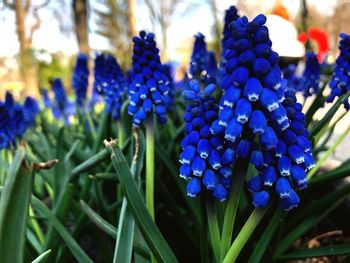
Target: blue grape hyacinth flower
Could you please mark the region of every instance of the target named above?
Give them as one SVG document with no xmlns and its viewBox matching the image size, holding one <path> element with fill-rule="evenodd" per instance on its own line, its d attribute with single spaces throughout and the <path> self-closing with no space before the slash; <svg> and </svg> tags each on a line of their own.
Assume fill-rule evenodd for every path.
<svg viewBox="0 0 350 263">
<path fill-rule="evenodd" d="M 222 58 L 222 65 L 223 67 L 226 61 L 225 56 L 230 44 L 229 40 L 230 41 L 232 41 L 231 34 L 232 34 L 231 25 L 231 24 L 239 18 L 238 11 L 236 7 L 235 6 L 231 6 L 225 11 L 224 24 L 223 32 L 222 45 L 222 50 L 221 54 Z"/>
<path fill-rule="evenodd" d="M 156 42 L 153 33 L 146 33 L 145 31 L 141 31 L 139 35 L 134 37 L 133 40 L 134 45 L 133 48 L 132 67 L 133 69 L 132 80 L 129 86 L 129 101 L 128 112 L 133 118 L 132 122 L 134 127 L 139 127 L 146 120 L 147 115 L 155 113 L 157 115 L 159 123 L 166 123 L 166 111 L 170 82 L 160 61 L 159 50 L 156 46 Z"/>
<path fill-rule="evenodd" d="M 333 102 L 334 99 L 343 95 L 350 91 L 350 78 L 349 74 L 350 70 L 350 48 L 349 50 L 350 42 L 350 36 L 344 33 L 340 33 L 340 41 L 339 46 L 340 54 L 336 60 L 336 64 L 332 78 L 329 84 L 331 91 L 329 96 L 326 101 L 329 102 Z M 347 99 L 344 103 L 345 108 L 348 110 L 350 109 L 350 105 Z"/>
<path fill-rule="evenodd" d="M 46 108 L 51 108 L 52 104 L 51 100 L 49 96 L 49 93 L 47 89 L 42 89 L 41 94 L 45 109 Z"/>
<path fill-rule="evenodd" d="M 55 78 L 51 81 L 52 87 L 52 89 L 54 93 L 55 101 L 57 104 L 59 110 L 63 113 L 68 101 L 66 93 L 62 82 L 61 79 L 57 78 Z"/>
<path fill-rule="evenodd" d="M 321 72 L 321 67 L 316 54 L 312 52 L 310 52 L 305 55 L 306 62 L 305 67 L 302 78 L 301 78 L 299 86 L 299 90 L 302 91 L 305 98 L 317 93 L 319 89 Z"/>
<path fill-rule="evenodd" d="M 12 145 L 15 145 L 17 139 L 22 137 L 27 129 L 35 124 L 35 119 L 37 115 L 40 111 L 38 103 L 35 99 L 30 97 L 26 97 L 24 104 L 22 105 L 14 101 L 12 94 L 8 93 L 5 99 L 5 102 L 0 101 L 0 150 L 3 149 L 8 148 Z"/>
<path fill-rule="evenodd" d="M 189 73 L 191 78 L 194 78 L 199 80 L 206 84 L 212 83 L 216 84 L 217 66 L 215 56 L 213 52 L 208 52 L 205 40 L 205 36 L 198 32 L 195 36 L 195 40 L 189 67 Z"/>
<path fill-rule="evenodd" d="M 214 135 L 221 136 L 231 145 L 230 150 L 237 154 L 229 160 L 234 163 L 237 158 L 244 158 L 254 165 L 259 175 L 249 181 L 248 188 L 253 194 L 253 205 L 257 207 L 265 207 L 269 202 L 271 195 L 276 195 L 281 199 L 281 207 L 288 210 L 287 203 L 296 206 L 296 201 L 291 199 L 289 203 L 284 200 L 291 197 L 295 198 L 296 194 L 290 194 L 293 189 L 292 179 L 283 177 L 292 169 L 301 189 L 306 186 L 306 173 L 301 173 L 299 167 L 305 168 L 305 155 L 311 153 L 311 145 L 307 137 L 300 106 L 296 101 L 295 96 L 286 97 L 286 81 L 281 79 L 281 70 L 278 65 L 279 55 L 272 50 L 267 28 L 265 24 L 267 18 L 263 15 L 259 15 L 250 22 L 246 17 L 240 17 L 231 24 L 231 34 L 228 43 L 226 55 L 225 74 L 221 85 L 224 91 L 220 101 L 220 110 L 217 118 L 211 126 L 211 131 Z M 297 108 L 289 114 L 290 103 L 294 103 Z M 293 115 L 298 109 L 297 120 Z M 310 163 L 312 158 L 310 154 Z"/>
<path fill-rule="evenodd" d="M 34 125 L 36 116 L 40 111 L 40 108 L 38 103 L 37 100 L 31 97 L 26 97 L 23 107 L 24 118 L 25 122 L 28 127 Z"/>
<path fill-rule="evenodd" d="M 102 82 L 103 89 L 102 90 L 106 106 L 106 111 L 111 114 L 114 120 L 118 120 L 120 117 L 120 113 L 121 105 L 123 100 L 122 95 L 123 97 L 124 91 L 125 81 L 123 73 L 115 57 L 109 54 L 105 54 L 104 59 L 104 72 L 105 76 Z"/>
<path fill-rule="evenodd" d="M 187 188 L 187 196 L 194 197 L 198 196 L 201 191 L 205 189 L 211 192 L 213 197 L 223 202 L 227 198 L 232 182 L 231 173 L 231 168 L 232 162 L 235 156 L 235 151 L 225 147 L 222 136 L 216 136 L 211 133 L 210 128 L 213 122 L 218 116 L 218 107 L 212 94 L 215 89 L 215 84 L 210 84 L 201 91 L 199 82 L 196 80 L 189 81 L 189 87 L 182 92 L 182 98 L 188 103 L 184 117 L 186 123 L 185 128 L 186 135 L 181 142 L 182 151 L 180 155 L 180 177 L 188 181 Z"/>
<path fill-rule="evenodd" d="M 74 69 L 72 79 L 72 86 L 75 91 L 76 97 L 76 101 L 79 106 L 82 106 L 87 96 L 88 83 L 89 75 L 88 61 L 88 57 L 87 55 L 83 53 L 79 53 L 76 59 L 76 63 Z"/>
</svg>

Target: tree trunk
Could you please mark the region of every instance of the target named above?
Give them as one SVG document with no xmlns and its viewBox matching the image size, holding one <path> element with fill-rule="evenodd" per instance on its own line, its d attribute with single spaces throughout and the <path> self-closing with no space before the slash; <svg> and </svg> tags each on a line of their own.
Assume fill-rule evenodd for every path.
<svg viewBox="0 0 350 263">
<path fill-rule="evenodd" d="M 25 18 L 26 20 L 27 11 L 20 0 L 16 0 L 14 5 L 16 21 L 16 30 L 20 47 L 19 54 L 19 70 L 20 74 L 24 87 L 21 93 L 24 96 L 31 96 L 35 97 L 39 95 L 38 88 L 37 65 L 33 56 L 32 51 L 32 44 L 31 39 L 26 37 Z"/>
<path fill-rule="evenodd" d="M 221 30 L 217 12 L 217 9 L 216 0 L 210 0 L 211 10 L 214 20 L 215 39 L 215 51 L 217 59 L 219 56 L 220 58 L 221 50 L 221 40 L 220 38 L 221 34 Z"/>
<path fill-rule="evenodd" d="M 127 1 L 128 9 L 128 19 L 130 34 L 131 38 L 137 34 L 136 26 L 135 11 L 135 0 L 129 0 Z"/>
<path fill-rule="evenodd" d="M 73 8 L 75 24 L 75 30 L 79 48 L 79 51 L 88 55 L 90 50 L 88 38 L 88 34 L 87 13 L 87 0 L 73 0 Z"/>
<path fill-rule="evenodd" d="M 161 55 L 161 59 L 164 63 L 166 61 L 168 57 L 167 56 L 167 50 L 168 40 L 167 35 L 168 27 L 167 23 L 160 23 L 162 34 L 162 46 Z"/>
</svg>

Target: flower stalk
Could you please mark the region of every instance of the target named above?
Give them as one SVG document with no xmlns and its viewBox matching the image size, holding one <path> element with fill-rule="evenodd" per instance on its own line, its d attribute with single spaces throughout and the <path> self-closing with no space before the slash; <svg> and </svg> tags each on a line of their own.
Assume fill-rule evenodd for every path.
<svg viewBox="0 0 350 263">
<path fill-rule="evenodd" d="M 231 263 L 235 262 L 238 256 L 246 243 L 263 217 L 264 215 L 267 210 L 267 208 L 262 209 L 260 208 L 255 208 L 243 227 L 234 241 L 228 252 L 222 262 L 225 263 Z"/>
<path fill-rule="evenodd" d="M 146 129 L 146 193 L 146 206 L 153 220 L 155 219 L 154 204 L 154 164 L 155 156 L 154 158 L 155 153 L 154 144 L 154 133 L 153 120 L 152 116 L 151 116 L 147 118 Z"/>
</svg>

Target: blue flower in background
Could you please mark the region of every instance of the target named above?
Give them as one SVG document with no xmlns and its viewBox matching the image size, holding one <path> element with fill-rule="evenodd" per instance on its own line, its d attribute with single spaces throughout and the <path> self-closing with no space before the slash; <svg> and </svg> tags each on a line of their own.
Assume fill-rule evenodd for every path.
<svg viewBox="0 0 350 263">
<path fill-rule="evenodd" d="M 222 137 L 211 134 L 210 129 L 213 122 L 218 116 L 218 107 L 212 95 L 215 89 L 215 84 L 210 84 L 201 91 L 199 82 L 196 80 L 191 80 L 188 88 L 182 92 L 182 96 L 188 103 L 184 117 L 186 123 L 185 127 L 186 135 L 181 143 L 182 151 L 180 155 L 180 160 L 181 166 L 179 171 L 182 178 L 188 180 L 187 189 L 188 196 L 195 197 L 200 193 L 202 189 L 206 189 L 212 192 L 213 197 L 221 201 L 227 198 L 232 183 L 231 174 L 231 167 L 232 161 L 235 155 L 234 151 L 225 147 Z"/>
<path fill-rule="evenodd" d="M 289 65 L 282 69 L 283 77 L 287 82 L 287 86 L 290 88 L 295 89 L 299 89 L 300 85 L 301 77 L 297 75 L 296 71 L 297 69 L 297 65 L 293 64 L 289 64 Z"/>
<path fill-rule="evenodd" d="M 164 73 L 168 79 L 169 81 L 169 87 L 168 96 L 166 96 L 166 106 L 167 110 L 172 110 L 175 99 L 176 93 L 174 77 L 175 73 L 175 67 L 169 62 L 170 63 L 163 64 L 163 69 Z"/>
<path fill-rule="evenodd" d="M 166 110 L 168 98 L 170 81 L 169 80 L 160 61 L 159 50 L 154 39 L 154 34 L 141 31 L 138 37 L 134 37 L 133 40 L 134 45 L 133 48 L 132 67 L 133 67 L 132 81 L 129 88 L 129 96 L 130 102 L 128 108 L 128 112 L 133 118 L 133 125 L 138 128 L 141 125 L 148 115 L 154 112 L 157 116 L 160 123 L 166 123 Z"/>
<path fill-rule="evenodd" d="M 55 100 L 59 110 L 63 113 L 65 108 L 68 101 L 66 93 L 62 82 L 61 79 L 57 78 L 55 78 L 51 80 L 52 89 L 54 93 Z"/>
<path fill-rule="evenodd" d="M 5 103 L 1 102 L 0 103 L 0 150 L 6 148 L 8 148 L 11 142 L 11 138 L 10 138 L 9 134 L 11 131 L 11 124 L 10 113 Z"/>
<path fill-rule="evenodd" d="M 121 104 L 123 99 L 122 97 L 127 86 L 127 82 L 124 76 L 123 72 L 114 56 L 107 54 L 100 53 L 96 56 L 95 60 L 94 73 L 94 86 L 92 99 L 97 102 L 99 98 L 98 94 L 103 95 L 106 105 L 106 111 L 111 114 L 116 121 L 120 118 L 120 112 Z"/>
<path fill-rule="evenodd" d="M 51 100 L 49 96 L 49 93 L 47 89 L 42 89 L 42 92 L 41 93 L 44 104 L 44 107 L 47 108 L 51 108 L 52 105 Z"/>
<path fill-rule="evenodd" d="M 192 54 L 190 62 L 189 69 L 190 77 L 197 79 L 204 82 L 205 84 L 216 83 L 217 67 L 216 61 L 214 53 L 206 51 L 207 49 L 204 35 L 198 32 L 195 36 L 195 40 Z"/>
<path fill-rule="evenodd" d="M 34 125 L 36 116 L 40 111 L 39 105 L 36 99 L 35 99 L 31 97 L 26 97 L 25 101 L 24 102 L 24 119 L 28 127 Z"/>
<path fill-rule="evenodd" d="M 231 34 L 232 36 L 231 28 L 231 24 L 239 18 L 238 11 L 236 7 L 235 6 L 231 6 L 225 11 L 224 24 L 223 32 L 222 45 L 222 61 L 224 66 L 225 60 L 225 56 L 230 44 L 229 40 L 232 41 Z"/>
<path fill-rule="evenodd" d="M 22 137 L 27 129 L 34 125 L 36 116 L 40 111 L 38 103 L 36 100 L 30 97 L 26 97 L 25 101 L 23 105 L 21 105 L 15 102 L 11 93 L 6 94 L 5 102 L 0 102 L 0 149 L 8 148 L 12 145 L 16 145 L 16 139 Z"/>
<path fill-rule="evenodd" d="M 349 74 L 350 70 L 350 48 L 349 50 L 350 42 L 350 35 L 345 34 L 344 32 L 339 35 L 341 39 L 339 46 L 340 54 L 336 60 L 336 64 L 332 78 L 329 84 L 331 89 L 331 93 L 327 99 L 327 102 L 333 102 L 334 99 L 343 95 L 350 91 L 350 82 L 349 78 L 350 78 Z M 348 99 L 344 103 L 345 108 L 348 110 L 350 109 L 350 105 Z"/>
<path fill-rule="evenodd" d="M 106 109 L 108 113 L 111 113 L 114 119 L 117 120 L 120 118 L 120 111 L 122 100 L 123 91 L 124 91 L 125 82 L 123 73 L 116 59 L 112 55 L 106 54 L 105 57 L 105 64 L 104 62 L 105 72 L 107 73 L 103 83 L 103 93 L 106 105 Z"/>
<path fill-rule="evenodd" d="M 76 62 L 73 73 L 72 82 L 72 86 L 75 91 L 76 95 L 76 101 L 79 106 L 82 106 L 87 96 L 88 83 L 89 75 L 88 62 L 88 58 L 87 54 L 79 53 L 77 57 Z"/>
<path fill-rule="evenodd" d="M 265 207 L 268 203 L 272 194 L 276 193 L 280 197 L 282 209 L 289 209 L 297 205 L 297 195 L 293 191 L 291 179 L 286 177 L 288 171 L 296 176 L 300 190 L 306 186 L 305 159 L 310 158 L 310 169 L 312 165 L 311 145 L 307 138 L 304 120 L 301 111 L 300 104 L 296 103 L 295 95 L 289 92 L 285 98 L 286 81 L 281 79 L 281 70 L 278 65 L 279 55 L 271 49 L 271 43 L 265 23 L 267 18 L 263 15 L 259 15 L 250 22 L 246 17 L 241 17 L 231 23 L 231 34 L 227 42 L 225 73 L 222 83 L 224 93 L 220 101 L 220 109 L 217 120 L 211 124 L 211 131 L 214 135 L 221 136 L 232 146 L 227 148 L 236 154 L 228 155 L 231 164 L 239 160 L 248 159 L 255 167 L 259 174 L 248 182 L 249 189 L 253 194 L 253 204 L 257 207 Z M 296 119 L 292 114 L 298 112 Z M 292 110 L 291 106 L 298 108 Z"/>
<path fill-rule="evenodd" d="M 305 59 L 306 57 L 305 69 L 299 85 L 299 90 L 302 91 L 305 98 L 317 93 L 319 88 L 320 83 L 321 67 L 316 54 L 312 52 L 310 52 L 306 54 Z"/>
<path fill-rule="evenodd" d="M 93 90 L 97 92 L 96 93 L 102 94 L 103 92 L 104 83 L 106 79 L 105 62 L 105 55 L 102 53 L 98 53 L 95 58 L 94 63 L 94 77 Z"/>
<path fill-rule="evenodd" d="M 11 109 L 14 105 L 15 103 L 14 98 L 11 92 L 7 91 L 6 90 L 5 99 L 5 104 L 8 109 Z"/>
</svg>

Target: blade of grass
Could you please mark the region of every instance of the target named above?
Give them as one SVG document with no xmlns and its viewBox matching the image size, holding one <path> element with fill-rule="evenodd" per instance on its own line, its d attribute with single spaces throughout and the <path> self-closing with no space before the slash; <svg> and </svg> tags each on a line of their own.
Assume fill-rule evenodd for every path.
<svg viewBox="0 0 350 263">
<path fill-rule="evenodd" d="M 340 198 L 326 208 L 306 218 L 297 226 L 286 236 L 280 241 L 274 252 L 274 254 L 276 258 L 282 255 L 293 243 L 296 240 L 307 231 L 311 228 L 313 227 L 319 222 L 328 214 L 344 201 L 345 196 L 341 197 L 343 198 Z"/>
<path fill-rule="evenodd" d="M 35 208 L 40 213 L 50 221 L 57 232 L 68 247 L 72 254 L 78 262 L 85 263 L 93 262 L 83 250 L 76 241 L 72 238 L 70 234 L 64 226 L 54 214 L 47 208 L 45 204 L 34 196 L 32 196 L 32 203 Z"/>
<path fill-rule="evenodd" d="M 132 213 L 137 224 L 154 256 L 156 257 L 159 262 L 164 262 L 168 263 L 177 262 L 175 255 L 173 253 L 157 227 L 153 221 L 152 218 L 148 212 L 141 195 L 132 177 L 126 160 L 124 156 L 119 148 L 114 148 L 116 143 L 110 142 L 105 142 L 111 154 L 113 163 L 124 191 L 125 196 L 127 199 L 129 208 Z"/>
<path fill-rule="evenodd" d="M 49 255 L 50 255 L 51 251 L 52 250 L 48 250 L 46 251 L 40 255 L 34 260 L 33 259 L 32 263 L 39 263 L 44 262 Z"/>
<path fill-rule="evenodd" d="M 345 245 L 323 246 L 321 247 L 304 249 L 295 251 L 291 253 L 285 254 L 278 257 L 278 260 L 286 261 L 300 259 L 314 258 L 328 256 L 349 255 L 350 253 L 350 245 Z"/>
<path fill-rule="evenodd" d="M 250 257 L 248 263 L 257 263 L 262 262 L 262 258 L 269 244 L 276 231 L 279 227 L 280 226 L 282 217 L 287 213 L 280 209 L 277 209 L 274 213 L 274 214 L 265 230 L 259 239 L 258 242 L 254 248 Z"/>
<path fill-rule="evenodd" d="M 32 191 L 34 174 L 33 170 L 28 167 L 25 162 L 25 152 L 24 147 L 20 147 L 16 152 L 15 156 L 8 170 L 8 175 L 3 189 L 1 194 L 0 205 L 0 258 L 3 263 L 23 262 L 24 258 L 25 239 L 27 219 L 28 217 L 28 212 L 30 201 L 30 196 Z"/>
</svg>

